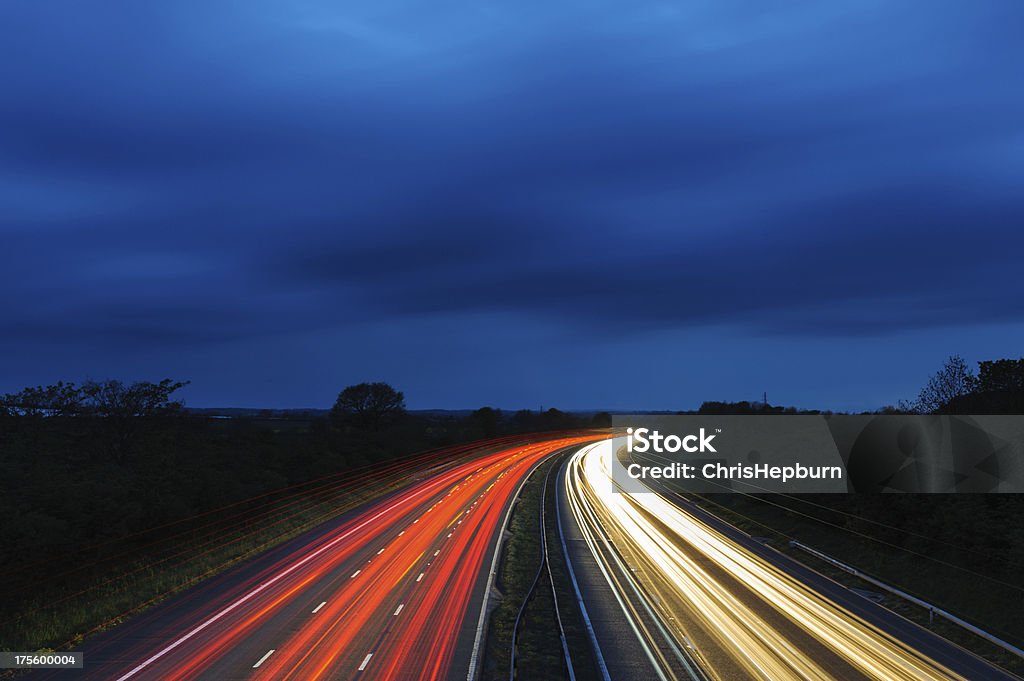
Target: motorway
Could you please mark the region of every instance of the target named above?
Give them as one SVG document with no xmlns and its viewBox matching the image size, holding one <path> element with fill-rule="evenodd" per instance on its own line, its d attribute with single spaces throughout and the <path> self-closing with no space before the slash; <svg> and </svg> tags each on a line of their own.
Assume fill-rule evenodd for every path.
<svg viewBox="0 0 1024 681">
<path fill-rule="evenodd" d="M 759 543 L 672 494 L 616 492 L 610 473 L 612 447 L 605 434 L 489 447 L 473 457 L 410 473 L 407 485 L 200 585 L 82 644 L 86 669 L 29 673 L 28 679 L 150 680 L 221 679 L 468 679 L 478 667 L 481 614 L 500 527 L 525 476 L 548 455 L 571 446 L 578 448 L 558 474 L 560 526 L 606 681 L 699 681 L 872 679 L 878 681 L 938 680 L 1005 681 L 1016 678 Z"/>
<path fill-rule="evenodd" d="M 467 461 L 434 471 L 385 498 L 299 538 L 83 644 L 86 669 L 32 673 L 28 678 L 181 681 L 187 679 L 298 679 L 465 679 L 479 641 L 478 624 L 490 560 L 510 503 L 531 468 L 558 449 L 593 441 L 596 435 L 501 447 Z"/>
<path fill-rule="evenodd" d="M 618 492 L 611 474 L 612 446 L 608 440 L 583 447 L 568 462 L 561 486 L 565 530 L 578 533 L 589 557 L 575 551 L 577 563 L 595 563 L 583 595 L 589 611 L 618 610 L 633 636 L 623 651 L 623 625 L 608 629 L 609 617 L 594 623 L 597 642 L 609 664 L 609 679 L 694 679 L 783 681 L 787 679 L 904 681 L 917 680 L 1010 680 L 1013 676 L 770 549 L 668 494 Z M 603 584 L 596 584 L 592 574 L 601 573 Z M 625 670 L 616 674 L 615 662 Z"/>
</svg>

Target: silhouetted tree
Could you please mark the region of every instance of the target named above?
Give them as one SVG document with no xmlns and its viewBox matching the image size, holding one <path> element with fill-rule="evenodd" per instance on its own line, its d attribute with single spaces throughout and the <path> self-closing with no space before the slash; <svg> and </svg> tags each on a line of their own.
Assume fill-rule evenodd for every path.
<svg viewBox="0 0 1024 681">
<path fill-rule="evenodd" d="M 331 411 L 331 418 L 340 423 L 349 423 L 355 426 L 377 430 L 384 424 L 395 419 L 404 413 L 405 407 L 404 394 L 386 383 L 380 382 L 363 383 L 347 387 L 340 393 L 334 406 Z"/>
<path fill-rule="evenodd" d="M 19 392 L 6 395 L 0 400 L 6 412 L 13 415 L 38 416 L 67 416 L 80 414 L 82 398 L 80 390 L 72 383 L 59 382 L 53 385 L 26 388 Z"/>
<path fill-rule="evenodd" d="M 612 423 L 612 416 L 607 412 L 596 412 L 592 418 L 592 426 L 599 428 L 604 428 L 611 427 Z"/>
<path fill-rule="evenodd" d="M 748 401 L 730 402 L 722 401 L 703 401 L 698 410 L 698 414 L 721 415 L 751 414 L 756 413 L 761 410 Z"/>
<path fill-rule="evenodd" d="M 28 388 L 0 399 L 0 408 L 9 415 L 52 418 L 67 417 L 75 418 L 98 417 L 94 423 L 96 432 L 105 435 L 109 454 L 114 462 L 123 463 L 130 452 L 132 442 L 139 428 L 139 419 L 180 412 L 183 406 L 181 401 L 171 399 L 171 395 L 189 383 L 164 379 L 158 383 L 140 382 L 126 384 L 116 380 L 89 381 L 77 387 L 74 383 L 59 382 L 53 385 Z"/>
<path fill-rule="evenodd" d="M 471 424 L 480 431 L 482 437 L 489 438 L 497 435 L 500 422 L 502 417 L 502 412 L 498 409 L 487 407 L 483 407 L 472 412 L 469 418 Z"/>
<path fill-rule="evenodd" d="M 947 403 L 943 410 L 949 413 L 970 414 L 1017 414 L 1024 413 L 1024 358 L 1017 360 L 1004 359 L 979 362 L 979 373 L 973 389 L 969 394 L 960 396 Z"/>
<path fill-rule="evenodd" d="M 979 371 L 976 388 L 977 392 L 988 392 L 1003 391 L 1013 393 L 1019 393 L 1024 392 L 1024 358 L 1016 360 L 1004 359 L 992 361 L 985 361 L 979 362 Z"/>
<path fill-rule="evenodd" d="M 971 393 L 977 385 L 977 379 L 961 356 L 953 355 L 946 362 L 941 369 L 932 376 L 926 385 L 920 392 L 913 406 L 915 411 L 919 413 L 946 413 L 951 402 Z"/>
<path fill-rule="evenodd" d="M 576 425 L 576 419 L 571 415 L 552 407 L 539 415 L 539 419 L 540 427 L 545 430 L 556 430 L 566 428 L 570 428 Z"/>
<path fill-rule="evenodd" d="M 531 428 L 535 420 L 535 416 L 533 412 L 527 409 L 522 409 L 515 412 L 511 418 L 512 426 L 515 432 L 528 432 Z"/>
<path fill-rule="evenodd" d="M 146 382 L 123 383 L 117 380 L 89 381 L 83 384 L 79 390 L 80 398 L 80 414 L 101 417 L 97 423 L 106 435 L 110 455 L 114 462 L 124 464 L 133 453 L 134 444 L 144 419 L 178 413 L 184 406 L 180 400 L 171 400 L 171 394 L 188 385 L 188 381 L 175 381 L 171 379 L 164 379 L 158 383 Z"/>
<path fill-rule="evenodd" d="M 140 382 L 125 384 L 118 380 L 96 381 L 89 381 L 83 384 L 79 391 L 81 397 L 80 406 L 82 413 L 117 418 L 144 417 L 162 415 L 180 411 L 184 404 L 179 400 L 171 400 L 171 394 L 188 385 L 189 381 L 174 381 L 170 379 L 164 379 L 158 383 Z"/>
</svg>

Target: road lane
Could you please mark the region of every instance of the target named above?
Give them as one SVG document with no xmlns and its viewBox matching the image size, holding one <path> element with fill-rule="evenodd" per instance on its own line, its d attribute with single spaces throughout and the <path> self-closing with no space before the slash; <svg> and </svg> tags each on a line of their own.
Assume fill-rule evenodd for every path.
<svg viewBox="0 0 1024 681">
<path fill-rule="evenodd" d="M 615 580 L 612 586 L 623 593 L 637 586 L 677 645 L 691 656 L 708 676 L 719 679 L 877 679 L 881 681 L 920 679 L 1008 679 L 1013 677 L 986 664 L 974 656 L 903 620 L 906 626 L 892 627 L 891 614 L 865 600 L 852 609 L 844 598 L 830 598 L 796 570 L 790 570 L 658 494 L 652 493 L 631 494 L 616 492 L 610 472 L 612 446 L 605 442 L 586 447 L 568 462 L 564 490 L 577 523 L 601 538 L 593 551 Z M 618 569 L 603 554 L 603 542 L 610 543 L 623 566 Z M 689 678 L 670 666 L 664 670 L 666 678 Z"/>
<path fill-rule="evenodd" d="M 603 667 L 602 673 L 611 681 L 661 681 L 660 671 L 648 650 L 651 645 L 664 645 L 665 641 L 651 641 L 636 635 L 633 624 L 623 613 L 623 595 L 616 592 L 603 573 L 601 561 L 592 552 L 584 533 L 585 527 L 575 521 L 566 490 L 567 466 L 561 466 L 556 485 L 556 502 L 558 506 L 559 530 L 567 560 L 572 572 L 571 576 L 583 597 L 589 629 L 596 641 Z"/>
<path fill-rule="evenodd" d="M 485 560 L 493 552 L 497 530 L 508 504 L 526 473 L 551 453 L 572 444 L 593 441 L 594 435 L 503 447 L 433 473 L 326 530 L 316 532 L 260 559 L 258 567 L 220 593 L 207 585 L 177 600 L 170 616 L 148 613 L 139 634 L 132 636 L 133 622 L 123 625 L 116 638 L 120 645 L 85 646 L 86 670 L 40 674 L 38 678 L 54 678 L 182 681 L 186 679 L 258 679 L 397 678 L 408 679 L 465 678 L 468 662 L 466 634 L 473 631 L 482 593 L 481 577 Z"/>
</svg>

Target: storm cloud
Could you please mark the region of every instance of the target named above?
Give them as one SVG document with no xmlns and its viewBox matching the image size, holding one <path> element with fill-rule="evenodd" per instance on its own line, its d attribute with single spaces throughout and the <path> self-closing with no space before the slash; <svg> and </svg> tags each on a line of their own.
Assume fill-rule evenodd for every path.
<svg viewBox="0 0 1024 681">
<path fill-rule="evenodd" d="M 346 382 L 382 378 L 404 387 L 413 406 L 531 406 L 540 400 L 572 407 L 686 407 L 703 398 L 748 398 L 770 387 L 784 399 L 809 406 L 870 406 L 908 394 L 945 355 L 1019 354 L 1024 293 L 1020 272 L 1024 250 L 1024 52 L 1019 39 L 1024 11 L 1018 3 L 901 2 L 457 3 L 214 2 L 9 3 L 0 8 L 0 41 L 8 56 L 0 66 L 0 270 L 5 296 L 0 328 L 4 389 L 61 378 L 190 374 L 190 403 L 286 406 L 323 403 Z M 659 358 L 689 378 L 686 386 L 610 379 L 618 362 L 639 355 Z M 837 384 L 862 376 L 864 384 L 822 388 L 815 376 L 831 370 Z M 709 361 L 734 367 L 728 379 L 708 369 Z"/>
</svg>

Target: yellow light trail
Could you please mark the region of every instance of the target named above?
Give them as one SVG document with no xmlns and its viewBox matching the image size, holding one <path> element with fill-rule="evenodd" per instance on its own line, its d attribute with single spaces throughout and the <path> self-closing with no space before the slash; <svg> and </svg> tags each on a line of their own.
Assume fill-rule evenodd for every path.
<svg viewBox="0 0 1024 681">
<path fill-rule="evenodd" d="M 621 590 L 623 576 L 640 589 L 678 645 L 689 647 L 690 633 L 697 627 L 718 644 L 748 678 L 772 681 L 799 679 L 827 681 L 836 677 L 829 668 L 752 609 L 712 572 L 721 571 L 753 592 L 781 617 L 805 632 L 841 659 L 855 675 L 879 681 L 967 680 L 847 610 L 689 514 L 656 493 L 629 493 L 616 489 L 612 476 L 613 445 L 607 440 L 583 448 L 571 458 L 565 479 L 565 490 L 570 507 L 613 589 Z M 619 552 L 638 568 L 636 575 L 614 576 L 615 570 L 595 544 L 605 535 Z M 705 674 L 730 681 L 735 677 L 705 666 Z"/>
</svg>

